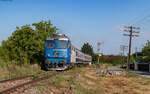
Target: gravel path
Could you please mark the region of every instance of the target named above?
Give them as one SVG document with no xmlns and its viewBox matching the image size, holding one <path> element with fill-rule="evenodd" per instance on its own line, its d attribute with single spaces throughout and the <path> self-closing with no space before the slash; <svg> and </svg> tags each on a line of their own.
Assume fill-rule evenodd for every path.
<svg viewBox="0 0 150 94">
<path fill-rule="evenodd" d="M 150 72 L 141 71 L 137 71 L 131 70 L 131 72 L 134 72 L 138 74 L 143 77 L 150 78 Z M 125 69 L 118 67 L 120 66 L 117 66 L 113 67 L 107 69 L 109 70 L 116 70 L 125 71 Z"/>
<path fill-rule="evenodd" d="M 134 72 L 142 76 L 143 77 L 150 78 L 150 72 L 140 71 L 132 71 L 130 72 Z"/>
</svg>

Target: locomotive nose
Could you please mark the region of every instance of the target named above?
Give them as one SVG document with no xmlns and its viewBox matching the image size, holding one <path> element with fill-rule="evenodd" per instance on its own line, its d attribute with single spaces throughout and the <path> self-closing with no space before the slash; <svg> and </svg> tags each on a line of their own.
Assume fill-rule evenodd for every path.
<svg viewBox="0 0 150 94">
<path fill-rule="evenodd" d="M 53 55 L 59 55 L 59 51 L 55 51 L 54 50 Z"/>
<path fill-rule="evenodd" d="M 54 50 L 52 54 L 54 54 L 51 56 L 55 57 L 66 58 L 67 56 L 67 51 L 65 50 L 55 50 L 55 52 Z"/>
</svg>

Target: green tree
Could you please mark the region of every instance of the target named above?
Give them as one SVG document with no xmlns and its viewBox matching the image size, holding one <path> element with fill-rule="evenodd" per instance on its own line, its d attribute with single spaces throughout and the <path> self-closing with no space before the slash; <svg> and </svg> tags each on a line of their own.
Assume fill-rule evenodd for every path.
<svg viewBox="0 0 150 94">
<path fill-rule="evenodd" d="M 81 51 L 84 53 L 88 54 L 92 56 L 94 54 L 92 46 L 88 43 L 83 43 L 85 44 L 81 47 Z"/>
<path fill-rule="evenodd" d="M 40 21 L 42 22 L 32 24 L 33 28 L 34 27 L 36 28 L 34 29 L 29 25 L 22 26 L 21 28 L 17 27 L 16 28 L 16 29 L 8 39 L 9 40 L 6 40 L 2 41 L 2 45 L 0 47 L 0 55 L 3 59 L 14 62 L 18 64 L 28 63 L 41 62 L 44 60 L 44 46 L 45 40 L 48 36 L 48 35 L 53 33 L 56 32 L 56 27 L 53 27 L 50 21 Z"/>
<path fill-rule="evenodd" d="M 143 61 L 146 62 L 150 62 L 150 41 L 147 41 L 146 46 L 144 46 L 142 50 L 143 56 Z"/>
<path fill-rule="evenodd" d="M 136 62 L 150 62 L 150 41 L 147 41 L 146 45 L 143 47 L 141 52 L 138 52 L 133 54 L 134 58 L 136 57 Z M 137 58 L 136 56 L 137 53 Z"/>
<path fill-rule="evenodd" d="M 39 48 L 39 53 L 34 55 L 34 57 L 38 60 L 36 61 L 44 62 L 44 55 L 45 51 L 44 53 L 45 48 L 44 50 L 45 39 L 51 34 L 55 33 L 57 29 L 57 28 L 53 26 L 50 20 L 48 21 L 42 21 L 38 23 L 34 23 L 31 25 L 35 27 L 35 32 L 36 30 L 38 43 L 40 45 Z"/>
<path fill-rule="evenodd" d="M 137 52 L 133 54 L 134 59 L 135 57 L 135 62 L 143 62 L 143 53 L 141 52 Z"/>
<path fill-rule="evenodd" d="M 133 55 L 131 55 L 130 58 L 130 63 L 135 63 L 135 60 Z"/>
<path fill-rule="evenodd" d="M 8 54 L 5 54 L 9 56 L 9 60 L 13 61 L 11 60 L 17 61 L 21 63 L 27 63 L 31 61 L 29 60 L 32 60 L 34 54 L 37 54 L 38 50 L 37 48 L 39 47 L 38 44 L 35 44 L 37 40 L 36 41 L 37 36 L 36 32 L 28 25 L 24 26 L 20 28 L 17 27 L 16 29 L 10 37 L 9 37 L 7 41 L 3 41 L 2 44 L 2 48 L 4 48 L 6 53 Z"/>
<path fill-rule="evenodd" d="M 92 57 L 92 63 L 98 63 L 98 54 L 93 54 Z"/>
<path fill-rule="evenodd" d="M 45 42 L 45 40 L 48 36 L 49 35 L 55 32 L 56 32 L 57 28 L 52 26 L 52 24 L 50 20 L 48 21 L 42 21 L 38 23 L 33 23 L 32 26 L 34 26 L 36 31 L 38 35 L 38 39 L 42 41 L 44 40 Z"/>
</svg>

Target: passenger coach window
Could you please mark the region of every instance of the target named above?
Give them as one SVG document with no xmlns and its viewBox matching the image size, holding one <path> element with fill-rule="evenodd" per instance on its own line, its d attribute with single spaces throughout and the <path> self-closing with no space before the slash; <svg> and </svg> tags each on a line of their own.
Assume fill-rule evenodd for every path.
<svg viewBox="0 0 150 94">
<path fill-rule="evenodd" d="M 55 41 L 51 40 L 49 41 L 47 41 L 47 48 L 55 48 Z"/>
<path fill-rule="evenodd" d="M 67 42 L 64 40 L 58 40 L 58 48 L 61 49 L 66 49 L 67 46 Z"/>
</svg>

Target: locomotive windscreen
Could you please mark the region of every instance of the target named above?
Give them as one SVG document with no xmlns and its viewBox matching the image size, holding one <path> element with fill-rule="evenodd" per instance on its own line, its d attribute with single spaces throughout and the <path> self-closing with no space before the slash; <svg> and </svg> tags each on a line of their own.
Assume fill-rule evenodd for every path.
<svg viewBox="0 0 150 94">
<path fill-rule="evenodd" d="M 66 49 L 67 45 L 67 44 L 66 40 L 59 40 L 58 43 L 58 49 Z"/>
<path fill-rule="evenodd" d="M 55 41 L 53 40 L 48 40 L 47 43 L 47 48 L 55 48 Z"/>
</svg>

